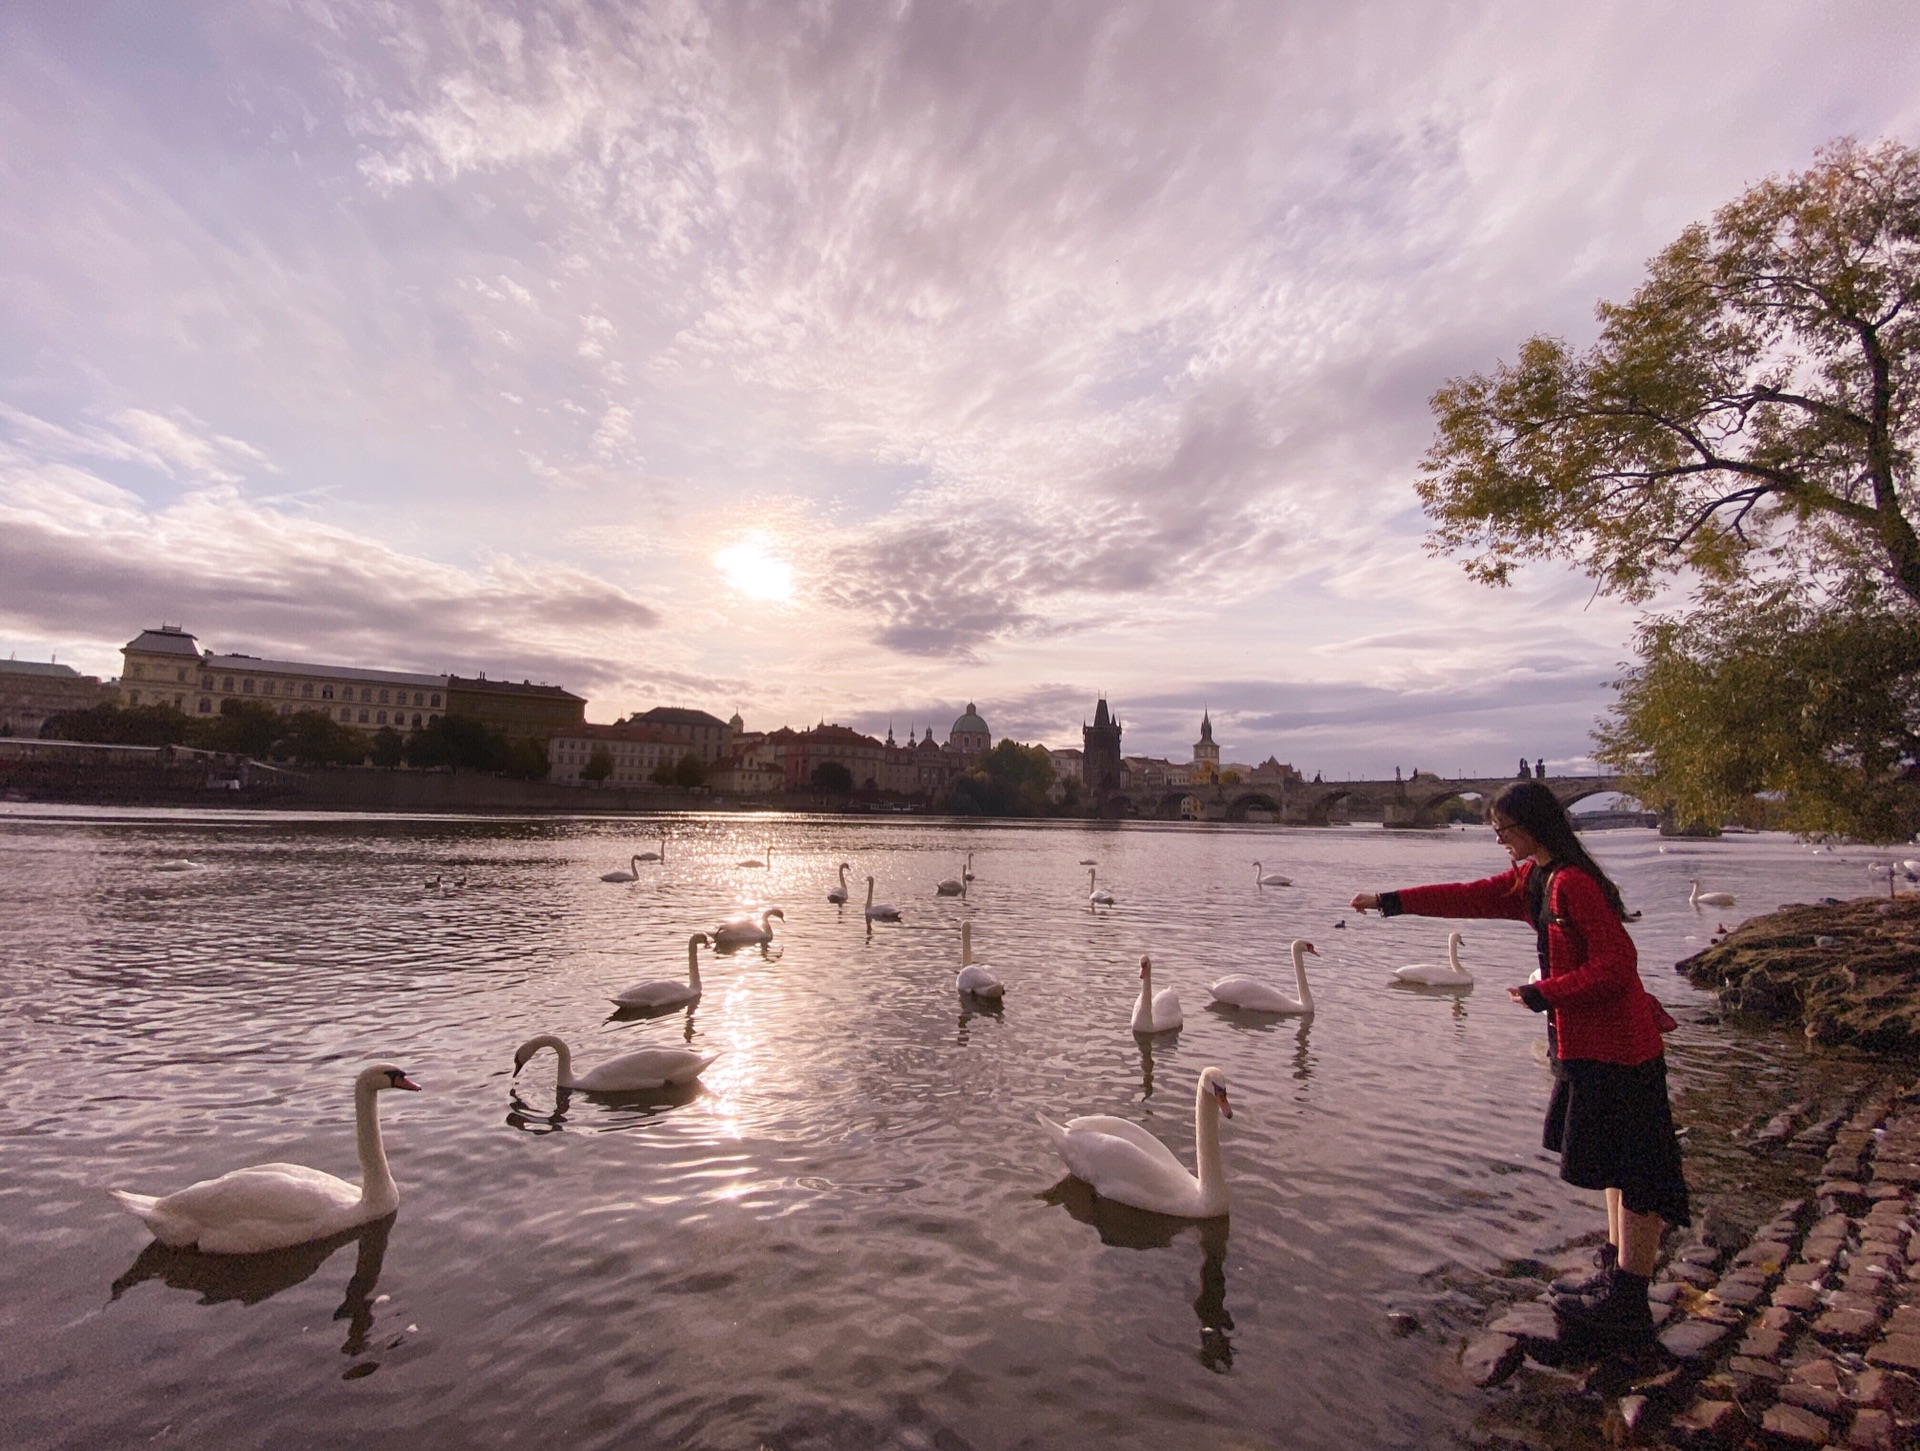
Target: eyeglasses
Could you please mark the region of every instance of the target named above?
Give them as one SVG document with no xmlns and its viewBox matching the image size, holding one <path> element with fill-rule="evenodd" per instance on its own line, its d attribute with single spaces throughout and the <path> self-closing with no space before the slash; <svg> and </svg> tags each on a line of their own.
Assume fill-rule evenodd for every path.
<svg viewBox="0 0 1920 1451">
<path fill-rule="evenodd" d="M 1505 841 L 1510 835 L 1523 830 L 1517 824 L 1494 822 L 1493 831 L 1497 841 Z"/>
</svg>

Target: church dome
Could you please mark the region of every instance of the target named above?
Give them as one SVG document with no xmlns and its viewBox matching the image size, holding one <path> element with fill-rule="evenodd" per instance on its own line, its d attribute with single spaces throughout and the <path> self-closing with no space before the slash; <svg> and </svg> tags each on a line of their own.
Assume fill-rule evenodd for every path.
<svg viewBox="0 0 1920 1451">
<path fill-rule="evenodd" d="M 969 702 L 963 715 L 956 719 L 950 731 L 950 737 L 956 737 L 963 734 L 974 734 L 985 735 L 990 734 L 987 724 L 977 713 L 974 703 Z"/>
</svg>

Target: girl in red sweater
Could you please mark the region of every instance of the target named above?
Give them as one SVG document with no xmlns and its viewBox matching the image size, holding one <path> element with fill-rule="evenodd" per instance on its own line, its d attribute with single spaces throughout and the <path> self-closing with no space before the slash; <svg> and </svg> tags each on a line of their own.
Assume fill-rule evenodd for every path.
<svg viewBox="0 0 1920 1451">
<path fill-rule="evenodd" d="M 1561 1154 L 1561 1177 L 1577 1187 L 1605 1190 L 1609 1238 L 1597 1256 L 1600 1272 L 1552 1302 L 1563 1327 L 1626 1345 L 1652 1338 L 1647 1292 L 1666 1225 L 1689 1223 L 1688 1195 L 1670 1112 L 1661 1033 L 1675 1024 L 1642 985 L 1619 891 L 1581 845 L 1564 808 L 1544 783 L 1529 780 L 1506 787 L 1491 805 L 1488 818 L 1513 861 L 1509 871 L 1481 881 L 1355 895 L 1353 909 L 1455 918 L 1510 918 L 1534 925 L 1541 969 L 1534 982 L 1507 989 L 1512 1001 L 1547 1014 L 1555 1080 L 1544 1129 L 1544 1146 Z"/>
</svg>

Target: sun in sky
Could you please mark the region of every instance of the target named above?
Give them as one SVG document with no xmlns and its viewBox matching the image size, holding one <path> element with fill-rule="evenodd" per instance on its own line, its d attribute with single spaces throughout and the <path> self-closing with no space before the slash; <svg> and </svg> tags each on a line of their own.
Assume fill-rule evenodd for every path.
<svg viewBox="0 0 1920 1451">
<path fill-rule="evenodd" d="M 717 551 L 712 557 L 713 563 L 729 586 L 739 594 L 751 600 L 784 603 L 792 599 L 794 567 L 778 554 L 775 539 L 763 532 L 754 530 Z"/>
</svg>

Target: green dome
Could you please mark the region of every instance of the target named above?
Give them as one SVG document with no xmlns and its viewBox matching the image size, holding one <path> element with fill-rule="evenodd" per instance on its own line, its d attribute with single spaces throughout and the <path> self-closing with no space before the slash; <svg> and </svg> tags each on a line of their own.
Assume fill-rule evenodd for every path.
<svg viewBox="0 0 1920 1451">
<path fill-rule="evenodd" d="M 950 732 L 950 737 L 962 734 L 990 734 L 987 724 L 977 713 L 974 703 L 969 702 L 963 715 L 954 722 Z"/>
</svg>

